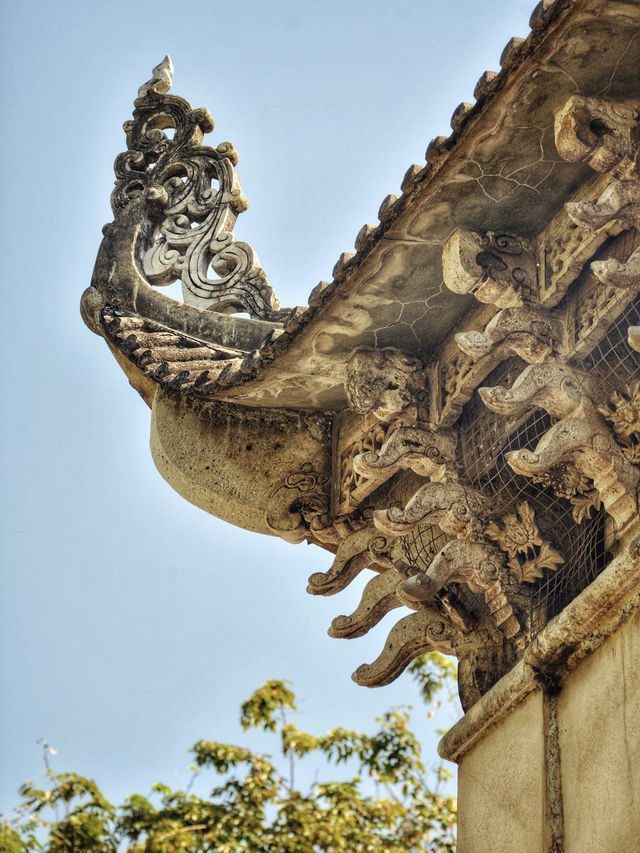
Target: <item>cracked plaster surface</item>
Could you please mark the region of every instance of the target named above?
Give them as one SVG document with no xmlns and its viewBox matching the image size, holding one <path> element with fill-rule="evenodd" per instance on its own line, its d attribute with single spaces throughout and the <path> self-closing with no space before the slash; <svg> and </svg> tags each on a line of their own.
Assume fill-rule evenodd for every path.
<svg viewBox="0 0 640 853">
<path fill-rule="evenodd" d="M 492 230 L 534 237 L 592 171 L 585 166 L 565 162 L 554 148 L 553 114 L 573 93 L 603 97 L 638 97 L 640 93 L 640 8 L 626 3 L 601 3 L 590 0 L 570 20 L 551 30 L 536 51 L 518 68 L 500 94 L 483 111 L 434 178 L 421 187 L 359 267 L 272 365 L 261 372 L 260 381 L 229 390 L 223 396 L 254 404 L 339 409 L 345 406 L 343 383 L 345 359 L 355 346 L 396 347 L 416 355 L 430 354 L 472 303 L 472 297 L 455 295 L 444 288 L 442 277 L 442 245 L 457 227 Z"/>
</svg>

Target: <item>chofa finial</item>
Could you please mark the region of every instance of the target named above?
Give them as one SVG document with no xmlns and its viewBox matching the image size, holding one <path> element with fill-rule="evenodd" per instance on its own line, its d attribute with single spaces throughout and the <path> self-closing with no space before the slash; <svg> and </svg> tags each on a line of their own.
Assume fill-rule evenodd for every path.
<svg viewBox="0 0 640 853">
<path fill-rule="evenodd" d="M 150 91 L 154 91 L 159 94 L 166 94 L 171 88 L 174 69 L 170 56 L 166 54 L 162 61 L 152 69 L 152 78 L 141 86 L 138 91 L 138 98 L 145 97 Z"/>
</svg>

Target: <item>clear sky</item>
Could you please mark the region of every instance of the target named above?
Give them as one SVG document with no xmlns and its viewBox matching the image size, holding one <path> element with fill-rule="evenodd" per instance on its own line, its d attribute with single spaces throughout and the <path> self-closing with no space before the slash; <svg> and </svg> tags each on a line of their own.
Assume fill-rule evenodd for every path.
<svg viewBox="0 0 640 853">
<path fill-rule="evenodd" d="M 189 2 L 1 0 L 2 299 L 2 564 L 0 610 L 0 812 L 10 812 L 22 781 L 42 781 L 41 735 L 59 749 L 53 767 L 90 775 L 116 800 L 161 780 L 173 785 L 187 783 L 188 747 L 198 739 L 246 741 L 237 724 L 239 703 L 268 678 L 290 678 L 300 701 L 299 725 L 320 733 L 337 724 L 364 728 L 389 706 L 414 702 L 428 762 L 435 754 L 434 722 L 445 727 L 456 717 L 448 710 L 429 722 L 408 677 L 377 691 L 355 686 L 349 676 L 358 664 L 375 659 L 397 612 L 366 638 L 348 641 L 328 638 L 330 620 L 355 607 L 354 593 L 324 599 L 305 594 L 307 575 L 330 567 L 329 553 L 234 529 L 179 499 L 154 469 L 148 447 L 150 411 L 131 388 L 105 345 L 80 322 L 78 300 L 89 282 L 103 224 L 109 220 L 114 157 L 126 147 L 122 124 L 130 116 L 136 91 L 167 51 L 175 64 L 173 92 L 211 110 L 217 124 L 208 144 L 231 140 L 241 154 L 238 172 L 252 208 L 239 219 L 236 235 L 253 245 L 283 305 L 302 305 L 319 279 L 330 279 L 333 265 L 365 222 L 376 223 L 380 201 L 396 192 L 409 165 L 422 162 L 430 138 L 449 133 L 449 118 L 460 101 L 472 101 L 475 83 L 485 69 L 497 70 L 501 50 L 512 35 L 526 36 L 533 0 L 431 0 L 290 2 Z"/>
</svg>

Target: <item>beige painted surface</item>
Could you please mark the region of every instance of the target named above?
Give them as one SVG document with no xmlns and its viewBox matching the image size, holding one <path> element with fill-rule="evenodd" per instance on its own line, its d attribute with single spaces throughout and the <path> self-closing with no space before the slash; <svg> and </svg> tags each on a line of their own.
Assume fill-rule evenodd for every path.
<svg viewBox="0 0 640 853">
<path fill-rule="evenodd" d="M 625 624 L 568 677 L 560 698 L 559 723 L 565 827 L 565 853 L 629 853 L 640 849 L 640 611 Z"/>
<path fill-rule="evenodd" d="M 543 853 L 545 767 L 542 692 L 538 691 L 526 699 L 517 709 L 486 735 L 462 760 L 459 766 L 458 789 L 459 818 L 458 833 L 458 853 Z"/>
</svg>

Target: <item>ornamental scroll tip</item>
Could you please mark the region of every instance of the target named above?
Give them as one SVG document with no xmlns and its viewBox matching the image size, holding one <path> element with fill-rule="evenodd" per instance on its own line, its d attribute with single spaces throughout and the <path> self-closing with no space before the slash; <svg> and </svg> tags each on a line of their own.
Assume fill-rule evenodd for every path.
<svg viewBox="0 0 640 853">
<path fill-rule="evenodd" d="M 138 90 L 138 98 L 144 98 L 150 90 L 160 94 L 165 94 L 171 89 L 174 67 L 169 54 L 166 54 L 161 62 L 153 68 L 151 79 L 141 86 Z"/>
</svg>

